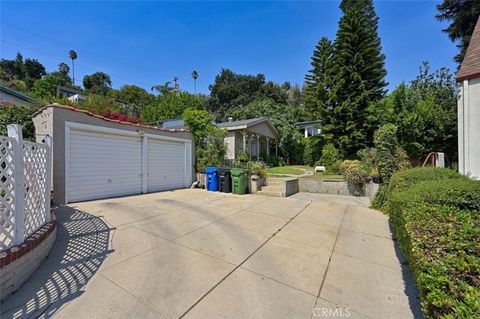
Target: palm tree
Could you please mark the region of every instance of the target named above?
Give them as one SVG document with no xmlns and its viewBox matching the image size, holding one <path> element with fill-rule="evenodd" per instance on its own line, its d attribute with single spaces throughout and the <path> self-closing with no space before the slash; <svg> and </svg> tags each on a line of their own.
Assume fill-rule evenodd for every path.
<svg viewBox="0 0 480 319">
<path fill-rule="evenodd" d="M 170 86 L 171 82 L 169 81 L 168 81 L 164 83 L 166 84 L 160 85 L 156 85 L 152 86 L 151 91 L 156 90 L 161 95 L 165 95 L 171 92 L 172 90 L 172 88 Z"/>
<path fill-rule="evenodd" d="M 72 61 L 72 77 L 73 85 L 75 86 L 74 68 L 74 60 L 78 59 L 77 58 L 77 54 L 74 50 L 70 50 L 69 52 L 69 56 Z"/>
<path fill-rule="evenodd" d="M 197 92 L 196 85 L 196 81 L 199 76 L 198 72 L 194 70 L 191 75 L 194 81 L 194 90 L 196 94 Z"/>
<path fill-rule="evenodd" d="M 179 92 L 180 90 L 180 88 L 177 82 L 180 79 L 176 76 L 174 76 L 173 79 L 174 85 L 174 89 L 172 89 L 176 92 Z"/>
</svg>

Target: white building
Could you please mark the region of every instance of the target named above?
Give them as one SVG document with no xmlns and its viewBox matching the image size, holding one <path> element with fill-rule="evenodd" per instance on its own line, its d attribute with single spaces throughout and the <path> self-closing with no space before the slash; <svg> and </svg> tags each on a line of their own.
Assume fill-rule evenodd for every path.
<svg viewBox="0 0 480 319">
<path fill-rule="evenodd" d="M 468 174 L 474 178 L 480 179 L 480 18 L 476 25 L 467 51 L 456 78 L 459 92 L 458 99 L 458 140 L 459 172 L 463 174 Z"/>
<path fill-rule="evenodd" d="M 318 128 L 321 122 L 320 120 L 316 120 L 314 121 L 310 121 L 300 122 L 296 123 L 297 126 L 304 135 L 305 138 L 312 136 L 316 136 L 321 134 L 321 130 Z"/>
</svg>

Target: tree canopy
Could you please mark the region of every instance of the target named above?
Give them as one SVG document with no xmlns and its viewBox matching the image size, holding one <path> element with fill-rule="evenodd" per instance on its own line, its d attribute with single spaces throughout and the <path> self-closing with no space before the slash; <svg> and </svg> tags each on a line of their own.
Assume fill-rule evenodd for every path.
<svg viewBox="0 0 480 319">
<path fill-rule="evenodd" d="M 83 85 L 85 89 L 93 93 L 100 94 L 105 94 L 111 89 L 112 83 L 111 79 L 109 75 L 103 72 L 96 72 L 90 75 L 85 75 L 83 79 Z"/>
<path fill-rule="evenodd" d="M 140 117 L 145 107 L 154 101 L 155 97 L 144 89 L 138 86 L 134 85 L 123 85 L 120 89 L 116 90 L 111 89 L 108 93 L 108 96 L 113 97 L 121 103 L 125 105 L 125 113 L 135 117 Z"/>
<path fill-rule="evenodd" d="M 456 158 L 457 150 L 457 120 L 455 82 L 452 75 L 446 67 L 431 73 L 428 62 L 424 62 L 417 78 L 408 84 L 402 83 L 388 96 L 369 107 L 369 121 L 376 127 L 389 123 L 396 125 L 399 144 L 411 158 L 418 158 L 432 151 L 442 151 L 448 154 L 451 160 Z"/>
<path fill-rule="evenodd" d="M 21 53 L 18 52 L 15 59 L 11 60 L 3 59 L 0 60 L 0 79 L 6 82 L 15 81 L 23 81 L 27 88 L 31 88 L 34 84 L 35 81 L 40 79 L 46 74 L 46 70 L 44 66 L 36 59 L 29 59 L 31 58 L 24 59 Z"/>
<path fill-rule="evenodd" d="M 458 43 L 459 52 L 453 59 L 460 65 L 462 62 L 470 41 L 471 36 L 480 14 L 480 1 L 464 0 L 444 0 L 443 3 L 437 5 L 438 14 L 436 16 L 439 21 L 450 21 L 450 25 L 442 31 L 446 32 L 451 40 Z"/>
<path fill-rule="evenodd" d="M 377 31 L 378 25 L 378 19 L 371 0 L 362 0 L 358 1 L 344 0 L 340 6 L 344 14 L 340 19 L 335 41 L 333 43 L 325 37 L 321 38 L 314 51 L 311 62 L 312 68 L 306 76 L 306 83 L 304 91 L 306 109 L 313 117 L 322 120 L 321 129 L 323 134 L 332 141 L 339 150 L 346 156 L 353 156 L 359 150 L 370 144 L 373 137 L 374 128 L 368 121 L 366 116 L 368 107 L 372 102 L 376 102 L 384 96 L 386 84 L 385 80 L 386 72 L 384 64 L 385 57 L 382 53 L 380 39 Z"/>
<path fill-rule="evenodd" d="M 141 116 L 143 121 L 149 123 L 154 123 L 163 120 L 168 119 L 181 118 L 185 110 L 190 109 L 204 109 L 205 105 L 205 97 L 200 95 L 194 95 L 187 92 L 182 92 L 178 93 L 169 93 L 158 96 L 147 106 L 144 109 Z"/>
<path fill-rule="evenodd" d="M 286 103 L 288 98 L 287 94 L 282 89 L 279 85 L 272 82 L 266 82 L 264 74 L 250 75 L 237 74 L 228 69 L 222 69 L 219 75 L 217 75 L 213 84 L 209 86 L 210 92 L 210 98 L 206 108 L 212 112 L 217 120 L 224 120 L 226 112 L 233 108 L 244 107 L 254 100 L 263 99 L 271 99 L 278 103 Z"/>
</svg>

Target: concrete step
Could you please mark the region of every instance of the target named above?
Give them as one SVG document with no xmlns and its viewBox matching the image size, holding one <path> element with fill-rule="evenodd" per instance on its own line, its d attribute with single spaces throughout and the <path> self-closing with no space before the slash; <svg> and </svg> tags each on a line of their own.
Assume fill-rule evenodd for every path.
<svg viewBox="0 0 480 319">
<path fill-rule="evenodd" d="M 267 178 L 265 184 L 269 186 L 280 185 L 282 185 L 284 183 L 284 179 L 282 178 Z"/>
<path fill-rule="evenodd" d="M 261 195 L 275 197 L 283 197 L 282 192 L 273 192 L 261 190 L 256 193 L 256 194 Z"/>
<path fill-rule="evenodd" d="M 282 192 L 283 190 L 283 189 L 282 185 L 265 185 L 267 186 L 262 186 L 261 189 L 262 191 L 273 192 Z"/>
</svg>

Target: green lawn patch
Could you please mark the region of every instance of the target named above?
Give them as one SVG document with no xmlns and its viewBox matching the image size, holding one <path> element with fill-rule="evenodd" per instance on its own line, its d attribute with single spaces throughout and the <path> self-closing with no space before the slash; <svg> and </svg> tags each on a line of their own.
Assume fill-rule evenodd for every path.
<svg viewBox="0 0 480 319">
<path fill-rule="evenodd" d="M 279 167 L 276 167 L 268 168 L 264 170 L 267 175 L 299 175 L 304 174 L 304 170 L 301 168 L 293 166 L 283 166 Z"/>
</svg>

